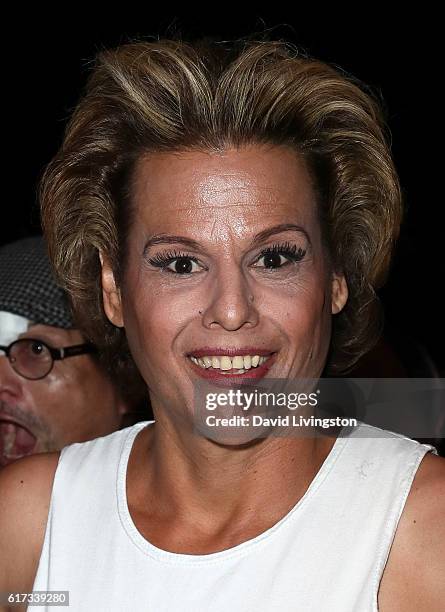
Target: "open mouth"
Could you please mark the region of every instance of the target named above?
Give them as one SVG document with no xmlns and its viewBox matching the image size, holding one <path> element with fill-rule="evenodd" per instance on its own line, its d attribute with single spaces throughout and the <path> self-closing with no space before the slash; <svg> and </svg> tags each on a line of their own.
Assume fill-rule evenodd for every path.
<svg viewBox="0 0 445 612">
<path fill-rule="evenodd" d="M 0 467 L 3 467 L 16 460 L 22 457 L 32 454 L 37 442 L 37 438 L 24 426 L 8 419 L 0 418 Z"/>
<path fill-rule="evenodd" d="M 197 353 L 187 355 L 188 360 L 192 362 L 194 370 L 203 378 L 220 379 L 229 378 L 239 380 L 246 378 L 260 378 L 264 376 L 272 365 L 276 353 L 271 352 L 267 353 L 263 351 L 261 355 L 257 353 L 225 355 L 223 354 L 214 355 L 210 354 L 206 355 L 199 351 Z"/>
<path fill-rule="evenodd" d="M 212 368 L 213 370 L 217 370 L 222 374 L 230 375 L 237 374 L 243 374 L 253 368 L 257 368 L 267 361 L 268 356 L 251 355 L 237 356 L 232 357 L 226 356 L 212 356 L 196 357 L 192 355 L 188 357 L 197 365 L 204 369 Z"/>
</svg>

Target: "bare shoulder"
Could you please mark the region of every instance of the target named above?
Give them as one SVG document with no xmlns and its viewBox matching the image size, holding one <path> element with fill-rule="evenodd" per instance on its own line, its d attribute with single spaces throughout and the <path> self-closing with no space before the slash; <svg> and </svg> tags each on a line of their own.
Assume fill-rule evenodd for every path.
<svg viewBox="0 0 445 612">
<path fill-rule="evenodd" d="M 385 612 L 400 608 L 406 612 L 427 610 L 431 612 L 442 610 L 445 597 L 445 583 L 443 579 L 443 567 L 445 567 L 445 460 L 428 452 L 423 459 L 416 474 L 401 517 L 380 586 L 379 595 L 379 611 Z"/>
<path fill-rule="evenodd" d="M 0 470 L 0 549 L 2 553 L 0 557 L 0 571 L 1 578 L 0 591 L 30 591 L 33 584 L 43 543 L 53 483 L 60 453 L 55 452 L 34 455 L 19 460 Z"/>
</svg>

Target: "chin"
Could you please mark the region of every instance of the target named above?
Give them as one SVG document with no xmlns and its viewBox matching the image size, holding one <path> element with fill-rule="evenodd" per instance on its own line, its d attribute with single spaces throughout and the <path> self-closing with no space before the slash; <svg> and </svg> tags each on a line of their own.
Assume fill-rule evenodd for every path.
<svg viewBox="0 0 445 612">
<path fill-rule="evenodd" d="M 205 431 L 199 431 L 198 434 L 220 447 L 228 449 L 240 449 L 253 447 L 262 442 L 268 435 L 267 431 L 261 432 L 257 431 L 258 428 L 249 431 L 249 428 L 243 428 L 239 431 L 225 431 L 221 429 L 211 432 L 210 433 L 207 427 Z"/>
</svg>

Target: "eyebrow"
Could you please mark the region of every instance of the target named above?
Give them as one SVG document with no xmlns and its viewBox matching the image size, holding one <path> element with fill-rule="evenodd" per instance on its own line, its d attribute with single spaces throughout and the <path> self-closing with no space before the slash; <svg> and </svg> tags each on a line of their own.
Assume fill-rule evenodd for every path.
<svg viewBox="0 0 445 612">
<path fill-rule="evenodd" d="M 190 249 L 197 251 L 202 251 L 202 246 L 195 240 L 180 235 L 158 234 L 150 237 L 146 242 L 143 251 L 144 255 L 152 247 L 157 245 L 180 244 Z M 304 227 L 294 224 L 279 224 L 255 234 L 252 241 L 252 246 L 254 246 L 277 234 L 289 231 L 295 231 L 304 234 L 310 246 L 312 245 L 310 237 Z"/>
<path fill-rule="evenodd" d="M 200 251 L 202 250 L 201 245 L 197 242 L 191 239 L 182 236 L 176 235 L 158 234 L 149 238 L 145 244 L 143 251 L 144 255 L 152 247 L 157 245 L 164 244 L 181 244 L 193 250 Z"/>
<path fill-rule="evenodd" d="M 36 332 L 31 333 L 28 331 L 21 334 L 17 339 L 22 339 L 27 340 L 25 339 L 36 340 L 42 342 L 46 344 L 52 348 L 62 347 L 68 344 L 67 340 L 58 339 L 50 336 L 42 332 L 34 331 Z"/>
<path fill-rule="evenodd" d="M 304 234 L 306 238 L 310 245 L 312 245 L 310 237 L 308 233 L 305 228 L 299 225 L 293 224 L 280 224 L 262 231 L 256 234 L 253 239 L 253 245 L 262 242 L 276 234 L 282 233 L 288 231 L 294 231 L 299 232 Z"/>
</svg>

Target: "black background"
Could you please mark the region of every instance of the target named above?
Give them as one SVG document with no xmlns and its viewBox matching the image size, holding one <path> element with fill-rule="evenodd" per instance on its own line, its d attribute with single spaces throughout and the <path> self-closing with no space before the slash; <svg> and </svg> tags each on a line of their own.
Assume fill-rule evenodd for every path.
<svg viewBox="0 0 445 612">
<path fill-rule="evenodd" d="M 283 37 L 299 45 L 315 57 L 340 66 L 381 93 L 387 108 L 387 119 L 392 135 L 392 150 L 403 188 L 407 211 L 397 253 L 387 285 L 381 294 L 389 324 L 424 345 L 444 373 L 443 322 L 445 307 L 442 289 L 445 231 L 439 220 L 442 203 L 440 167 L 433 170 L 433 159 L 436 154 L 442 112 L 438 91 L 443 71 L 439 55 L 440 35 L 433 30 L 438 17 L 425 12 L 389 16 L 383 6 L 362 5 L 359 12 L 336 9 L 328 13 L 321 5 L 303 13 L 300 7 L 282 14 L 277 11 L 254 11 L 246 16 L 228 5 L 213 4 L 202 10 L 155 12 L 151 6 L 135 11 L 130 5 L 120 6 L 119 10 L 108 8 L 93 16 L 89 6 L 61 5 L 50 13 L 11 15 L 3 21 L 3 121 L 4 185 L 2 207 L 1 244 L 39 231 L 36 186 L 41 171 L 60 145 L 66 119 L 78 98 L 88 73 L 88 63 L 99 49 L 125 42 L 130 38 L 181 32 L 185 38 L 210 35 L 232 38 L 272 28 L 272 37 Z"/>
</svg>

